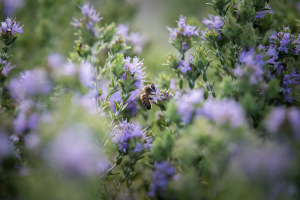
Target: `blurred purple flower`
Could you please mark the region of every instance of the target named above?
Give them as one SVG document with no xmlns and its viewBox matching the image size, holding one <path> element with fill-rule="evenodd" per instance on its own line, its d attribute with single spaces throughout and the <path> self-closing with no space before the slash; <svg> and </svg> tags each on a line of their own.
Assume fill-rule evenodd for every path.
<svg viewBox="0 0 300 200">
<path fill-rule="evenodd" d="M 257 83 L 262 81 L 264 72 L 262 68 L 265 64 L 265 62 L 263 59 L 263 55 L 261 54 L 255 54 L 254 50 L 252 47 L 249 51 L 245 51 L 240 54 L 239 58 L 239 62 L 242 63 L 246 64 L 246 66 L 241 66 L 238 64 L 234 72 L 236 76 L 242 79 L 245 79 L 243 78 L 248 77 L 249 83 L 252 84 L 257 84 Z"/>
<path fill-rule="evenodd" d="M 191 69 L 190 65 L 188 61 L 185 61 L 181 60 L 178 67 L 183 73 L 187 73 L 187 71 L 191 71 Z"/>
<path fill-rule="evenodd" d="M 8 156 L 13 153 L 13 146 L 7 134 L 3 132 L 0 132 L 0 164 L 2 160 L 2 159 L 7 156 Z"/>
<path fill-rule="evenodd" d="M 0 0 L 0 4 L 1 3 L 5 4 L 3 5 L 4 9 L 3 11 L 6 17 L 7 16 L 13 16 L 16 10 L 22 8 L 24 5 L 24 0 Z"/>
<path fill-rule="evenodd" d="M 154 165 L 154 170 L 152 176 L 152 181 L 149 192 L 148 191 L 148 196 L 153 197 L 158 197 L 158 199 L 166 196 L 167 186 L 168 182 L 173 179 L 175 174 L 175 170 L 169 162 L 163 161 L 161 162 L 156 162 Z"/>
<path fill-rule="evenodd" d="M 52 167 L 60 170 L 68 175 L 87 176 L 91 176 L 95 174 L 99 174 L 103 172 L 108 166 L 108 164 L 101 153 L 100 149 L 98 149 L 94 141 L 93 136 L 93 131 L 87 127 L 81 126 L 74 126 L 59 132 L 55 139 L 50 143 L 46 156 L 47 161 Z"/>
<path fill-rule="evenodd" d="M 221 29 L 224 24 L 223 23 L 221 19 L 222 18 L 218 16 L 208 15 L 209 19 L 205 18 L 204 17 L 202 22 L 206 25 L 209 30 L 213 29 L 219 34 L 220 34 L 219 29 Z M 220 35 L 217 37 L 219 38 L 222 36 Z"/>
<path fill-rule="evenodd" d="M 15 68 L 15 65 L 11 65 L 11 63 L 6 61 L 7 60 L 2 60 L 0 57 L 0 67 L 1 69 L 1 64 L 3 68 L 1 72 L 2 75 L 7 76 L 10 71 L 11 70 Z"/>
<path fill-rule="evenodd" d="M 131 32 L 129 38 L 130 41 L 133 45 L 133 49 L 136 54 L 140 54 L 142 51 L 142 49 L 144 45 L 144 37 L 139 33 Z"/>
<path fill-rule="evenodd" d="M 190 123 L 190 122 L 192 118 L 195 113 L 195 110 L 194 105 L 195 105 L 203 101 L 204 95 L 203 91 L 201 90 L 194 90 L 188 94 L 185 94 L 178 100 L 177 105 L 178 114 L 180 115 L 182 121 L 187 124 Z"/>
<path fill-rule="evenodd" d="M 123 39 L 126 39 L 128 35 L 129 29 L 129 27 L 123 24 L 119 24 L 117 28 L 118 28 L 117 32 L 116 33 L 117 35 L 121 35 Z"/>
<path fill-rule="evenodd" d="M 257 19 L 261 19 L 262 18 L 268 13 L 273 14 L 274 12 L 275 11 L 271 10 L 270 6 L 267 5 L 266 8 L 266 10 L 264 10 L 256 12 L 255 18 Z"/>
<path fill-rule="evenodd" d="M 86 61 L 81 63 L 79 71 L 79 79 L 81 83 L 85 86 L 89 88 L 93 88 L 95 79 L 95 71 L 94 67 L 88 62 Z"/>
<path fill-rule="evenodd" d="M 190 48 L 188 47 L 186 42 L 183 42 L 182 45 L 182 51 L 186 51 Z"/>
<path fill-rule="evenodd" d="M 40 146 L 40 138 L 37 134 L 33 133 L 25 135 L 24 139 L 25 143 L 25 145 L 28 149 L 33 150 L 35 150 L 39 148 Z"/>
<path fill-rule="evenodd" d="M 283 177 L 289 173 L 292 159 L 292 155 L 290 149 L 285 146 L 286 145 L 280 144 L 276 144 L 268 143 L 263 145 L 248 146 L 244 146 L 233 161 L 237 163 L 237 168 L 242 170 L 248 177 L 255 180 L 268 181 L 272 181 L 277 180 Z"/>
<path fill-rule="evenodd" d="M 52 68 L 57 69 L 61 67 L 62 67 L 62 66 L 64 62 L 64 58 L 61 54 L 54 52 L 49 54 L 47 60 L 48 58 L 48 65 Z"/>
<path fill-rule="evenodd" d="M 36 95 L 43 95 L 47 94 L 51 91 L 52 85 L 51 87 L 51 83 L 48 79 L 47 74 L 45 71 L 38 69 L 29 71 L 27 70 L 22 73 L 21 74 L 19 78 L 15 78 L 10 81 L 9 86 L 10 93 L 11 95 L 16 101 L 20 102 L 24 100 L 25 98 L 29 98 Z"/>
<path fill-rule="evenodd" d="M 299 110 L 295 107 L 292 107 L 288 109 L 286 109 L 283 107 L 275 107 L 271 112 L 268 117 L 266 121 L 265 125 L 267 129 L 270 133 L 280 133 L 281 131 L 285 132 L 287 129 L 285 128 L 289 128 L 290 131 L 293 132 L 293 137 L 298 141 L 300 141 L 300 114 Z"/>
<path fill-rule="evenodd" d="M 203 106 L 199 113 L 207 118 L 215 121 L 220 124 L 224 124 L 228 123 L 232 128 L 236 128 L 240 126 L 244 123 L 245 119 L 245 116 L 242 107 L 238 103 L 233 100 L 229 99 L 224 99 L 220 101 L 215 101 L 211 99 L 208 99 L 203 105 Z"/>
</svg>

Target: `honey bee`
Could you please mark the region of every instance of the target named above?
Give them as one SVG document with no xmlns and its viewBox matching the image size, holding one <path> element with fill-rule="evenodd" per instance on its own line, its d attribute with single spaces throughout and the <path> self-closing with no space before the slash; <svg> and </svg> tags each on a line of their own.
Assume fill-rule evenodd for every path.
<svg viewBox="0 0 300 200">
<path fill-rule="evenodd" d="M 151 102 L 150 100 L 154 99 L 150 96 L 154 94 L 156 89 L 155 90 L 155 85 L 153 83 L 150 85 L 144 86 L 141 92 L 140 92 L 132 99 L 136 99 L 136 97 L 140 97 L 142 103 L 145 107 L 146 108 L 149 110 L 151 109 Z"/>
</svg>

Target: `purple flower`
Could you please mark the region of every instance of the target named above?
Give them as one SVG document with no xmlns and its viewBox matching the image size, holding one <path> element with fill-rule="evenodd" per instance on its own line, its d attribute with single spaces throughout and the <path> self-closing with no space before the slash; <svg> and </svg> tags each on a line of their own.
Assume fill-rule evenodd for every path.
<svg viewBox="0 0 300 200">
<path fill-rule="evenodd" d="M 37 134 L 31 133 L 32 134 L 28 134 L 24 137 L 25 145 L 26 147 L 31 150 L 35 150 L 39 148 L 40 146 L 40 138 Z"/>
<path fill-rule="evenodd" d="M 144 45 L 144 37 L 139 33 L 131 32 L 129 37 L 129 41 L 133 44 L 133 49 L 136 54 L 140 54 L 142 51 L 142 49 Z"/>
<path fill-rule="evenodd" d="M 173 28 L 167 27 L 167 28 L 170 32 L 170 37 L 169 41 L 170 43 L 174 41 L 181 35 L 188 39 L 189 38 L 193 36 L 199 36 L 199 29 L 196 29 L 196 26 L 192 26 L 187 24 L 187 25 L 185 24 L 186 18 L 185 16 L 181 15 L 180 14 L 179 21 L 177 21 L 178 25 L 178 28 Z"/>
<path fill-rule="evenodd" d="M 243 66 L 243 67 L 238 64 L 234 72 L 236 76 L 242 79 L 247 76 L 250 83 L 251 84 L 257 84 L 257 83 L 262 81 L 264 72 L 262 68 L 265 64 L 265 62 L 263 59 L 263 55 L 261 54 L 255 54 L 254 50 L 252 47 L 249 51 L 245 51 L 240 54 L 239 59 L 240 62 L 246 64 L 246 66 Z"/>
<path fill-rule="evenodd" d="M 12 21 L 12 18 L 7 18 L 5 22 L 1 22 L 1 26 L 0 31 L 1 34 L 4 34 L 8 36 L 13 36 L 17 34 L 18 33 L 23 33 L 23 28 L 22 30 L 23 24 L 21 27 L 18 21 L 17 23 L 14 18 Z"/>
<path fill-rule="evenodd" d="M 10 71 L 15 68 L 15 65 L 11 65 L 11 63 L 6 61 L 7 60 L 2 60 L 0 57 L 0 68 L 1 70 L 1 66 L 2 64 L 3 68 L 1 72 L 2 75 L 7 76 Z"/>
<path fill-rule="evenodd" d="M 48 56 L 48 65 L 52 68 L 57 69 L 61 67 L 62 67 L 62 66 L 64 62 L 64 58 L 61 54 L 54 52 L 52 54 L 51 52 Z"/>
<path fill-rule="evenodd" d="M 188 47 L 186 42 L 183 42 L 182 45 L 182 51 L 184 51 L 184 52 L 188 50 L 190 48 Z"/>
<path fill-rule="evenodd" d="M 22 73 L 21 74 L 19 78 L 12 79 L 9 84 L 9 88 L 11 95 L 16 101 L 20 102 L 24 100 L 25 98 L 29 98 L 36 95 L 43 95 L 48 94 L 51 90 L 51 84 L 49 80 L 48 81 L 47 73 L 44 71 L 37 69 L 35 70 L 29 71 L 27 70 Z"/>
<path fill-rule="evenodd" d="M 13 153 L 13 147 L 11 142 L 7 134 L 2 132 L 0 132 L 0 164 L 2 160 L 2 159 L 7 156 L 8 156 Z"/>
<path fill-rule="evenodd" d="M 240 126 L 244 123 L 245 119 L 245 116 L 242 107 L 238 103 L 233 100 L 229 99 L 225 99 L 220 101 L 215 101 L 211 99 L 209 99 L 204 103 L 200 113 L 207 118 L 217 122 L 220 124 L 229 124 L 232 128 L 236 128 Z"/>
<path fill-rule="evenodd" d="M 24 5 L 24 0 L 2 0 L 3 6 L 4 8 L 4 12 L 5 16 L 13 16 L 16 10 L 22 8 Z"/>
<path fill-rule="evenodd" d="M 199 36 L 199 29 L 196 30 L 196 26 L 194 26 L 186 25 L 184 28 L 183 36 L 191 37 L 192 36 Z"/>
<path fill-rule="evenodd" d="M 142 148 L 140 152 L 150 147 L 146 144 L 151 142 L 151 138 L 147 137 L 146 134 L 146 130 L 144 129 L 139 125 L 134 123 L 135 122 L 129 122 L 128 124 L 127 120 L 123 120 L 119 125 L 117 125 L 111 133 L 113 143 L 117 145 L 119 152 L 124 153 L 122 154 L 127 154 L 135 150 L 136 146 L 137 143 L 141 143 L 144 147 L 139 147 L 137 148 Z"/>
<path fill-rule="evenodd" d="M 293 92 L 293 88 L 297 85 L 300 85 L 300 80 L 299 82 L 300 76 L 300 74 L 297 74 L 294 68 L 293 71 L 289 74 L 284 75 L 281 89 L 279 90 L 284 94 L 288 94 L 285 97 L 285 99 L 289 98 L 290 94 Z"/>
<path fill-rule="evenodd" d="M 170 32 L 170 37 L 169 42 L 173 42 L 177 37 L 177 34 L 178 32 L 176 28 L 172 28 L 168 27 L 167 28 Z"/>
<path fill-rule="evenodd" d="M 136 57 L 135 56 L 131 64 L 131 59 L 132 58 L 128 57 L 125 59 L 125 63 L 124 67 L 128 70 L 129 70 L 131 75 L 133 76 L 136 81 L 134 84 L 134 85 L 136 88 L 140 88 L 143 84 L 143 80 L 146 78 L 145 74 L 146 74 L 143 70 L 145 69 L 141 67 L 143 66 L 143 61 L 138 61 L 140 60 Z"/>
<path fill-rule="evenodd" d="M 220 33 L 219 30 L 224 25 L 221 19 L 222 18 L 218 16 L 208 15 L 209 19 L 205 18 L 204 17 L 202 22 L 206 25 L 209 30 L 213 29 L 218 33 Z M 221 36 L 219 35 L 218 37 L 220 38 Z"/>
<path fill-rule="evenodd" d="M 93 66 L 88 62 L 82 62 L 80 66 L 79 73 L 79 79 L 81 83 L 85 86 L 89 88 L 93 88 L 94 83 L 95 79 L 95 70 Z"/>
<path fill-rule="evenodd" d="M 288 52 L 288 46 L 290 43 L 290 35 L 292 34 L 288 33 L 284 33 L 283 36 L 282 40 L 280 42 L 280 47 L 277 49 L 280 51 L 285 51 L 286 55 Z"/>
<path fill-rule="evenodd" d="M 262 18 L 268 13 L 272 14 L 275 12 L 272 10 L 264 10 L 256 12 L 255 18 L 257 19 L 261 19 Z M 268 6 L 265 7 L 268 9 L 270 9 L 270 7 Z"/>
<path fill-rule="evenodd" d="M 166 196 L 167 186 L 169 181 L 173 179 L 175 174 L 175 170 L 169 162 L 163 161 L 159 163 L 157 161 L 154 166 L 154 170 L 152 176 L 152 184 L 151 184 L 149 192 L 148 191 L 148 196 L 153 197 L 164 197 Z"/>
<path fill-rule="evenodd" d="M 236 165 L 237 169 L 233 170 L 241 170 L 250 178 L 255 180 L 268 181 L 272 181 L 277 180 L 285 176 L 289 172 L 291 164 L 292 158 L 291 154 L 290 149 L 282 144 L 277 144 L 267 143 L 263 145 L 244 146 L 233 161 Z"/>
<path fill-rule="evenodd" d="M 197 104 L 202 102 L 204 97 L 204 94 L 202 90 L 192 90 L 194 91 L 188 94 L 184 94 L 181 99 L 178 100 L 177 105 L 178 114 L 180 115 L 182 121 L 187 124 L 190 123 L 190 122 L 192 118 L 195 113 L 195 108 L 193 107 Z"/>
<path fill-rule="evenodd" d="M 55 139 L 50 143 L 49 148 L 45 157 L 50 165 L 54 168 L 58 169 L 68 175 L 86 176 L 90 176 L 101 173 L 107 168 L 108 164 L 101 154 L 101 151 L 97 147 L 94 141 L 93 136 L 93 132 L 89 128 L 82 126 L 78 126 L 74 126 L 66 129 L 59 132 Z"/>
<path fill-rule="evenodd" d="M 184 26 L 185 28 L 186 17 L 182 15 L 179 16 L 179 21 L 176 21 L 179 27 L 183 28 Z"/>
<path fill-rule="evenodd" d="M 294 138 L 298 141 L 300 141 L 300 113 L 298 109 L 294 107 L 288 108 L 290 109 L 286 109 L 283 107 L 275 107 L 271 112 L 268 117 L 266 121 L 265 125 L 267 129 L 270 133 L 280 133 L 281 131 L 285 132 L 287 129 L 292 131 L 294 135 Z"/>
<path fill-rule="evenodd" d="M 93 6 L 90 6 L 89 3 L 84 4 L 81 8 L 82 14 L 89 17 L 89 19 L 93 22 L 98 22 L 103 18 L 98 17 L 100 16 L 100 13 L 97 13 Z"/>
<path fill-rule="evenodd" d="M 123 39 L 126 39 L 128 35 L 129 29 L 129 27 L 123 24 L 119 24 L 117 28 L 118 28 L 117 32 L 116 33 L 117 35 L 121 35 Z"/>
<path fill-rule="evenodd" d="M 178 67 L 183 73 L 187 73 L 187 71 L 191 71 L 191 69 L 190 65 L 188 61 L 185 61 L 181 60 Z"/>
</svg>

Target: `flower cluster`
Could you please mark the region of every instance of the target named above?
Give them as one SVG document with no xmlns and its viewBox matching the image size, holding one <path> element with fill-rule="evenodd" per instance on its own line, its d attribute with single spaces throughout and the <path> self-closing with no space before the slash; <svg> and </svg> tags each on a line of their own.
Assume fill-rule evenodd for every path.
<svg viewBox="0 0 300 200">
<path fill-rule="evenodd" d="M 123 24 L 118 25 L 118 29 L 116 33 L 117 36 L 121 35 L 122 37 L 125 41 L 125 43 L 128 43 L 133 45 L 133 51 L 137 54 L 141 54 L 144 44 L 144 38 L 140 33 L 134 32 L 130 32 L 129 34 L 129 27 Z"/>
<path fill-rule="evenodd" d="M 295 107 L 292 107 L 288 109 L 286 109 L 283 107 L 275 107 L 271 112 L 268 117 L 265 124 L 267 129 L 270 133 L 280 133 L 282 132 L 284 134 L 288 132 L 294 136 L 291 137 L 297 141 L 300 141 L 300 114 L 299 110 Z"/>
<path fill-rule="evenodd" d="M 196 111 L 195 106 L 200 103 L 204 100 L 204 93 L 203 91 L 198 89 L 191 92 L 189 94 L 185 94 L 177 101 L 177 105 L 178 113 L 181 117 L 181 120 L 185 123 L 187 124 L 191 122 L 192 118 L 196 113 Z"/>
<path fill-rule="evenodd" d="M 206 25 L 209 30 L 213 29 L 215 30 L 217 34 L 219 34 L 218 38 L 222 38 L 221 37 L 219 30 L 220 29 L 221 29 L 224 24 L 222 21 L 221 17 L 218 16 L 208 15 L 209 19 L 205 18 L 204 18 L 202 22 Z"/>
<path fill-rule="evenodd" d="M 83 27 L 92 32 L 94 36 L 98 36 L 98 31 L 96 27 L 95 28 L 95 23 L 100 22 L 102 18 L 101 16 L 100 18 L 100 13 L 97 13 L 93 6 L 92 7 L 89 3 L 85 3 L 82 7 L 80 7 L 83 17 L 79 19 L 73 18 L 73 22 L 70 23 L 75 27 L 73 28 Z"/>
<path fill-rule="evenodd" d="M 127 122 L 127 120 L 123 120 L 119 125 L 117 125 L 111 133 L 113 143 L 114 143 L 118 146 L 118 150 L 120 153 L 125 155 L 131 153 L 137 153 L 139 154 L 146 150 L 150 149 L 151 147 L 152 138 L 146 134 L 146 130 L 141 127 L 140 125 L 136 124 L 133 122 Z"/>
<path fill-rule="evenodd" d="M 209 119 L 215 121 L 220 124 L 229 124 L 231 128 L 236 128 L 242 125 L 245 121 L 245 115 L 242 108 L 239 103 L 233 100 L 229 99 L 224 99 L 220 101 L 216 101 L 212 99 L 208 99 L 203 105 L 203 107 L 199 109 L 197 114 L 201 116 L 204 116 Z"/>
<path fill-rule="evenodd" d="M 297 39 L 295 36 L 291 34 L 291 31 L 289 27 L 283 27 L 283 30 L 277 33 L 274 29 L 270 36 L 269 35 L 270 45 L 267 49 L 271 49 L 270 52 L 274 59 L 274 60 L 278 59 L 275 57 L 279 54 L 285 55 L 284 54 L 298 55 L 300 50 L 300 34 Z M 270 62 L 270 64 L 275 64 L 274 62 Z"/>
<path fill-rule="evenodd" d="M 191 48 L 191 37 L 199 37 L 199 27 L 197 30 L 197 27 L 186 24 L 186 17 L 182 15 L 180 15 L 179 20 L 178 22 L 177 20 L 178 28 L 173 28 L 167 27 L 167 28 L 170 32 L 170 37 L 169 42 L 173 44 L 178 50 L 184 52 Z"/>
<path fill-rule="evenodd" d="M 248 79 L 250 84 L 256 84 L 262 81 L 263 81 L 263 77 L 264 73 L 263 66 L 265 65 L 265 61 L 263 60 L 263 56 L 260 52 L 260 54 L 256 54 L 253 47 L 249 51 L 245 51 L 240 54 L 239 58 L 239 62 L 246 65 L 242 66 L 238 64 L 234 72 L 236 76 L 240 78 L 241 79 Z"/>
<path fill-rule="evenodd" d="M 45 71 L 38 69 L 34 69 L 36 70 L 30 70 L 32 71 L 27 70 L 22 73 L 21 74 L 19 78 L 15 78 L 11 80 L 9 84 L 9 88 L 11 95 L 16 101 L 21 102 L 25 99 L 30 99 L 37 95 L 44 95 L 48 94 L 51 90 L 52 87 L 50 82 Z"/>
<path fill-rule="evenodd" d="M 60 170 L 66 174 L 72 175 L 83 176 L 89 176 L 102 173 L 108 166 L 108 164 L 101 154 L 101 150 L 97 148 L 96 144 L 93 139 L 93 132 L 86 127 L 82 126 L 76 126 L 74 127 L 67 128 L 58 133 L 55 139 L 50 143 L 49 148 L 47 152 L 46 157 L 52 167 Z"/>
<path fill-rule="evenodd" d="M 297 39 L 295 36 L 290 33 L 291 31 L 289 27 L 284 27 L 284 29 L 278 33 L 274 30 L 269 37 L 270 43 L 266 51 L 266 55 L 271 57 L 266 62 L 271 65 L 273 69 L 272 68 L 267 76 L 271 79 L 282 76 L 281 91 L 283 93 L 285 101 L 292 103 L 294 99 L 292 96 L 294 86 L 299 84 L 299 80 L 300 76 L 296 70 L 296 68 L 290 70 L 290 74 L 284 74 L 284 71 L 287 71 L 287 64 L 283 61 L 286 57 L 298 55 L 300 50 L 300 34 Z"/>
<path fill-rule="evenodd" d="M 3 76 L 7 76 L 10 71 L 11 70 L 15 68 L 15 65 L 11 65 L 11 63 L 6 60 L 5 60 L 1 58 L 0 59 L 0 71 Z"/>
<path fill-rule="evenodd" d="M 124 59 L 125 63 L 124 68 L 130 72 L 131 73 L 125 73 L 122 77 L 122 79 L 125 79 L 129 77 L 133 77 L 134 81 L 134 84 L 133 84 L 135 88 L 140 89 L 143 84 L 144 79 L 146 78 L 145 74 L 147 74 L 143 71 L 144 69 L 143 67 L 142 69 L 143 63 L 143 61 L 138 61 L 140 60 L 136 57 L 133 58 L 132 63 L 130 57 L 126 57 L 126 59 Z"/>
<path fill-rule="evenodd" d="M 163 161 L 161 162 L 156 162 L 154 165 L 154 169 L 152 177 L 152 183 L 150 187 L 150 189 L 148 193 L 148 196 L 153 197 L 165 197 L 166 195 L 167 188 L 168 182 L 174 178 L 175 172 L 175 170 L 169 162 Z"/>
<path fill-rule="evenodd" d="M 8 17 L 5 22 L 1 22 L 0 34 L 3 35 L 10 36 L 14 36 L 18 33 L 23 33 L 23 29 L 19 22 L 16 22 L 16 19 L 13 19 Z"/>
</svg>

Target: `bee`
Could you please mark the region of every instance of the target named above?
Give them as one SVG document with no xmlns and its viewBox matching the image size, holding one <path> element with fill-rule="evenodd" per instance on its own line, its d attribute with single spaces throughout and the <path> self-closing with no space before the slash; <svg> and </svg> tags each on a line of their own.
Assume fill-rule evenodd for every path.
<svg viewBox="0 0 300 200">
<path fill-rule="evenodd" d="M 153 83 L 150 85 L 144 86 L 141 92 L 140 92 L 132 99 L 136 99 L 136 97 L 140 97 L 142 103 L 145 107 L 146 108 L 149 110 L 151 109 L 151 101 L 149 101 L 154 99 L 150 96 L 153 95 L 155 93 L 156 89 L 155 90 L 155 85 Z"/>
</svg>

